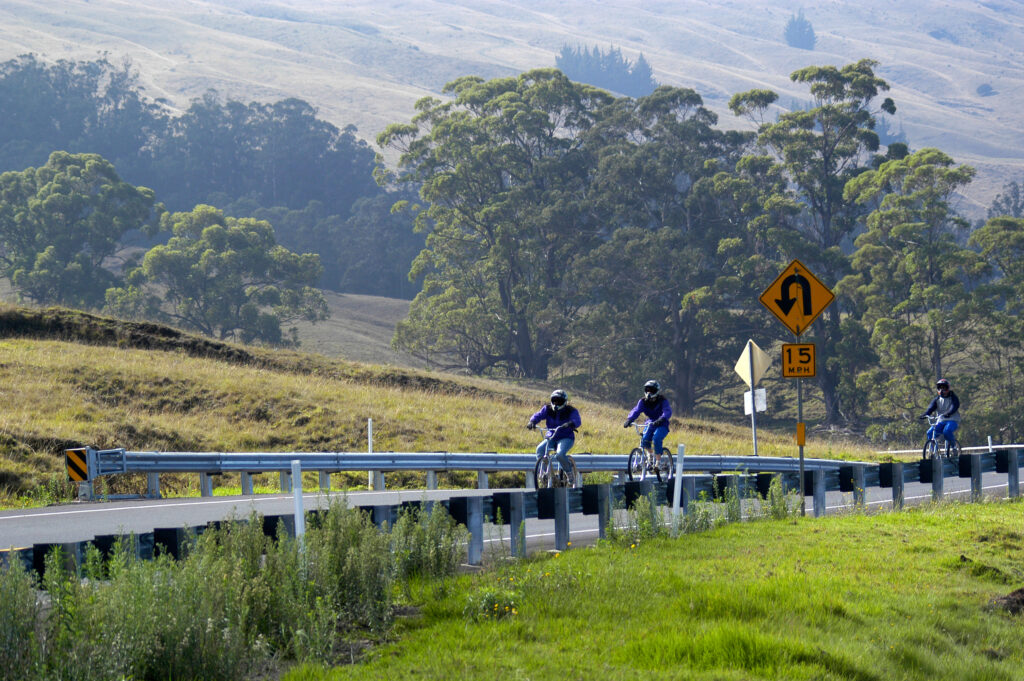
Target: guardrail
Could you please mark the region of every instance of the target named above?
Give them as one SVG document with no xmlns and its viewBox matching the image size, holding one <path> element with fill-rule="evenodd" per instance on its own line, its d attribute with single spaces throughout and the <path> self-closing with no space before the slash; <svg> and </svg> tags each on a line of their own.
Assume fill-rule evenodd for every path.
<svg viewBox="0 0 1024 681">
<path fill-rule="evenodd" d="M 510 547 L 513 555 L 526 555 L 526 540 L 522 525 L 526 518 L 554 519 L 556 549 L 565 550 L 569 544 L 571 513 L 598 515 L 599 534 L 602 538 L 614 508 L 631 508 L 639 497 L 651 497 L 652 521 L 664 522 L 659 506 L 678 498 L 684 516 L 694 500 L 707 499 L 766 497 L 772 480 L 779 476 L 786 490 L 799 488 L 799 460 L 791 458 L 695 456 L 682 458 L 687 474 L 663 484 L 650 481 L 589 485 L 574 489 L 517 490 L 456 494 L 442 502 L 408 502 L 367 508 L 377 525 L 392 525 L 403 508 L 433 503 L 442 503 L 456 520 L 466 526 L 471 534 L 466 556 L 470 564 L 480 564 L 482 557 L 485 518 L 510 526 Z M 262 466 L 266 470 L 281 470 L 285 460 L 305 463 L 312 470 L 361 470 L 368 465 L 394 470 L 417 465 L 431 470 L 471 468 L 480 464 L 488 469 L 519 470 L 536 458 L 532 455 L 434 453 L 430 454 L 306 454 L 296 459 L 294 454 L 218 454 L 172 453 L 165 458 L 157 453 L 86 449 L 86 456 L 94 474 L 110 474 L 149 470 L 151 474 L 169 471 L 199 471 L 210 466 L 238 466 L 238 470 Z M 982 499 L 982 473 L 992 471 L 1007 474 L 1007 495 L 1019 497 L 1021 450 L 1015 448 L 977 454 L 964 454 L 955 460 L 936 459 L 876 464 L 827 460 L 805 460 L 805 487 L 813 497 L 814 517 L 824 515 L 826 489 L 852 493 L 855 504 L 863 504 L 868 485 L 892 489 L 892 509 L 902 509 L 905 482 L 931 483 L 934 500 L 943 499 L 945 478 L 952 476 L 971 479 L 970 500 Z M 206 527 L 188 528 L 160 528 L 131 538 L 139 557 L 151 557 L 158 549 L 178 556 L 190 534 L 200 534 Z M 0 566 L 16 558 L 39 571 L 53 544 L 39 544 L 0 552 Z M 589 470 L 615 470 L 626 463 L 622 455 L 585 455 L 576 456 L 578 465 Z M 86 541 L 60 544 L 68 557 L 81 559 L 89 542 L 108 552 L 118 538 L 106 534 Z M 299 520 L 293 515 L 263 517 L 264 532 L 273 533 L 282 525 L 293 533 Z"/>
</svg>

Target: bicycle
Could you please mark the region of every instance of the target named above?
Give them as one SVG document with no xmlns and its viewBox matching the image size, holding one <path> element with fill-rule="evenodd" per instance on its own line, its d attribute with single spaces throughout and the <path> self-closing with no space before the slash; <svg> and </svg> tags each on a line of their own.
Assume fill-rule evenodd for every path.
<svg viewBox="0 0 1024 681">
<path fill-rule="evenodd" d="M 564 470 L 550 454 L 553 449 L 552 438 L 556 429 L 545 429 L 545 447 L 543 456 L 537 462 L 534 469 L 537 488 L 565 487 L 572 488 L 576 487 L 577 476 L 578 470 L 574 458 L 570 455 L 566 455 L 569 462 L 569 468 Z"/>
<path fill-rule="evenodd" d="M 927 414 L 925 417 L 929 424 L 929 428 L 926 434 L 927 438 L 923 448 L 923 459 L 935 458 L 940 450 L 940 438 L 944 443 L 944 447 L 943 456 L 948 459 L 955 459 L 960 455 L 961 451 L 959 442 L 951 442 L 935 429 L 936 425 L 940 423 L 940 416 L 937 414 Z"/>
<path fill-rule="evenodd" d="M 675 468 L 673 457 L 667 448 L 662 447 L 659 456 L 655 457 L 654 452 L 646 450 L 643 446 L 643 439 L 644 431 L 651 422 L 633 423 L 641 442 L 641 446 L 634 448 L 629 455 L 627 470 L 627 475 L 630 481 L 637 480 L 644 480 L 648 475 L 653 473 L 660 482 L 667 482 L 673 476 Z"/>
</svg>

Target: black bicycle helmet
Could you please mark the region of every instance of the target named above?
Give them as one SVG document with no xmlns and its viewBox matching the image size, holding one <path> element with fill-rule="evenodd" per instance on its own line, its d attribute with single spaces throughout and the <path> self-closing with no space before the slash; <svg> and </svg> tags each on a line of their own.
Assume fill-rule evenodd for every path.
<svg viewBox="0 0 1024 681">
<path fill-rule="evenodd" d="M 936 389 L 950 389 L 950 384 L 948 380 L 941 378 L 936 383 Z"/>
<path fill-rule="evenodd" d="M 649 380 L 643 385 L 644 395 L 644 400 L 649 401 L 653 401 L 658 395 L 660 391 L 660 384 L 654 380 Z"/>
<path fill-rule="evenodd" d="M 568 395 L 563 389 L 557 389 L 550 394 L 550 403 L 555 410 L 559 410 L 567 404 L 568 400 Z"/>
</svg>

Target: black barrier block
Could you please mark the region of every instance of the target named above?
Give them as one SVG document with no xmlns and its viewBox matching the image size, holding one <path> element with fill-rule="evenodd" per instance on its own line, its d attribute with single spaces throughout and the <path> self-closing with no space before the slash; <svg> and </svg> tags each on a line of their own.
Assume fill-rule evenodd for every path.
<svg viewBox="0 0 1024 681">
<path fill-rule="evenodd" d="M 170 555 L 177 560 L 182 557 L 184 545 L 187 540 L 190 533 L 184 528 L 156 528 L 153 532 L 155 551 L 157 555 L 165 553 Z"/>
<path fill-rule="evenodd" d="M 555 488 L 543 488 L 537 490 L 537 515 L 538 519 L 554 519 L 556 507 L 555 500 Z"/>
<path fill-rule="evenodd" d="M 269 515 L 263 516 L 263 532 L 265 536 L 276 538 L 280 538 L 278 535 L 281 524 L 283 523 L 285 535 L 294 537 L 295 533 L 295 523 L 293 514 L 286 514 L 284 515 Z"/>
<path fill-rule="evenodd" d="M 891 488 L 893 485 L 893 463 L 891 462 L 879 463 L 879 486 L 882 488 Z"/>
<path fill-rule="evenodd" d="M 492 495 L 492 506 L 491 521 L 496 524 L 500 513 L 502 525 L 509 525 L 511 521 L 511 493 L 507 492 L 497 492 Z"/>
<path fill-rule="evenodd" d="M 468 497 L 463 496 L 459 497 L 453 497 L 448 499 L 445 504 L 448 509 L 449 513 L 456 522 L 463 525 L 468 525 Z"/>
<path fill-rule="evenodd" d="M 674 492 L 676 484 L 683 485 L 675 476 L 664 484 L 666 505 L 671 505 L 674 497 Z M 684 497 L 682 488 L 680 491 L 680 502 L 682 505 Z"/>
<path fill-rule="evenodd" d="M 652 482 L 646 481 L 627 481 L 624 485 L 624 498 L 626 509 L 632 508 L 636 500 L 651 493 L 653 490 Z"/>
<path fill-rule="evenodd" d="M 756 473 L 756 487 L 758 492 L 762 499 L 767 499 L 771 484 L 776 474 L 770 473 Z"/>
<path fill-rule="evenodd" d="M 957 462 L 958 476 L 960 478 L 971 478 L 971 461 L 974 455 L 960 455 Z"/>
<path fill-rule="evenodd" d="M 569 513 L 582 513 L 582 488 L 566 488 L 567 504 Z"/>
<path fill-rule="evenodd" d="M 997 450 L 993 453 L 995 454 L 996 468 L 996 472 L 999 473 L 1005 474 L 1009 472 L 1009 452 L 1006 450 Z"/>
<path fill-rule="evenodd" d="M 375 505 L 371 507 L 371 516 L 374 524 L 381 528 L 389 528 L 394 526 L 396 519 L 398 506 L 392 505 Z"/>
<path fill-rule="evenodd" d="M 61 544 L 47 543 L 45 544 L 34 544 L 32 548 L 32 568 L 41 579 L 45 573 L 45 558 L 54 547 L 60 547 Z"/>
<path fill-rule="evenodd" d="M 33 548 L 29 547 L 24 547 L 20 548 L 13 548 L 0 550 L 0 570 L 7 569 L 12 564 L 20 562 L 23 568 L 28 571 L 33 569 Z"/>
<path fill-rule="evenodd" d="M 854 492 L 855 490 L 854 478 L 855 468 L 854 466 L 841 466 L 839 469 L 839 488 L 841 492 Z"/>
<path fill-rule="evenodd" d="M 585 515 L 599 515 L 600 509 L 601 489 L 607 486 L 598 484 L 591 484 L 582 486 L 582 513 Z"/>
<path fill-rule="evenodd" d="M 919 479 L 922 484 L 931 484 L 933 481 L 933 463 L 931 459 L 923 459 L 918 462 L 919 468 Z"/>
<path fill-rule="evenodd" d="M 813 496 L 814 471 L 808 470 L 804 470 L 804 496 Z"/>
</svg>

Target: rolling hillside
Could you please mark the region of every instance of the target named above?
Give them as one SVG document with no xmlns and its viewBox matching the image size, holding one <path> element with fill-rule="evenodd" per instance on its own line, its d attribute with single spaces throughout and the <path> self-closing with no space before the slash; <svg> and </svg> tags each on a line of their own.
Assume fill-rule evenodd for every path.
<svg viewBox="0 0 1024 681">
<path fill-rule="evenodd" d="M 601 0 L 344 0 L 65 0 L 41 3 L 34 0 L 0 0 L 0 60 L 31 52 L 51 58 L 89 59 L 104 51 L 114 59 L 131 57 L 154 98 L 163 97 L 181 108 L 211 87 L 240 100 L 275 100 L 294 95 L 315 104 L 323 116 L 338 125 L 355 124 L 361 136 L 371 141 L 387 123 L 410 119 L 416 99 L 437 93 L 445 82 L 461 75 L 499 76 L 551 65 L 563 43 L 621 47 L 627 59 L 643 52 L 661 83 L 695 88 L 728 127 L 741 127 L 724 106 L 732 94 L 758 86 L 776 89 L 783 107 L 806 98 L 806 92 L 789 81 L 788 73 L 807 64 L 842 64 L 866 57 L 878 60 L 899 109 L 893 127 L 906 132 L 913 147 L 937 146 L 981 171 L 962 210 L 978 216 L 1006 180 L 1024 177 L 1024 65 L 1024 3 L 1013 0 L 909 0 L 900 4 L 881 0 L 841 0 L 804 9 L 818 37 L 814 52 L 789 47 L 782 41 L 782 29 L 799 6 L 782 0 Z"/>
</svg>

